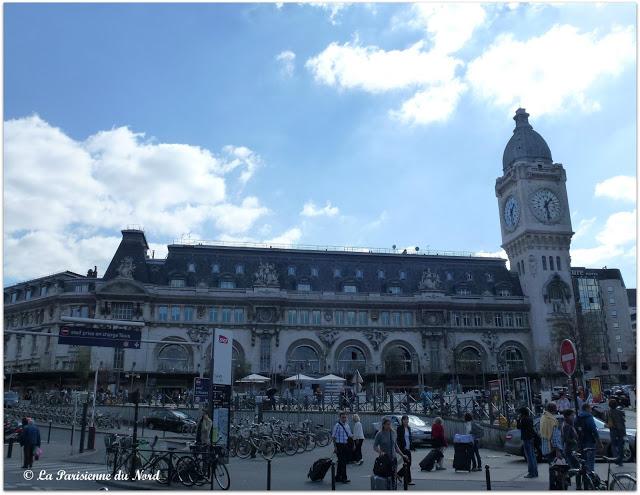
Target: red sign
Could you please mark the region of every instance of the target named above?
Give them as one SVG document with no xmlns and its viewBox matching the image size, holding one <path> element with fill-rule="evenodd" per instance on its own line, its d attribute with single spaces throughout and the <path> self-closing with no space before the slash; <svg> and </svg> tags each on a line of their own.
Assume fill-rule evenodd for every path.
<svg viewBox="0 0 640 495">
<path fill-rule="evenodd" d="M 64 336 L 68 336 L 69 334 L 69 328 L 65 326 L 66 327 L 62 327 L 60 331 L 60 335 Z"/>
<path fill-rule="evenodd" d="M 566 339 L 562 341 L 560 348 L 560 357 L 561 365 L 566 375 L 570 377 L 574 374 L 577 364 L 577 354 L 575 346 L 571 340 Z"/>
<path fill-rule="evenodd" d="M 219 338 L 219 342 L 225 344 L 229 343 L 228 342 L 228 338 L 226 336 L 222 335 L 220 335 Z"/>
</svg>

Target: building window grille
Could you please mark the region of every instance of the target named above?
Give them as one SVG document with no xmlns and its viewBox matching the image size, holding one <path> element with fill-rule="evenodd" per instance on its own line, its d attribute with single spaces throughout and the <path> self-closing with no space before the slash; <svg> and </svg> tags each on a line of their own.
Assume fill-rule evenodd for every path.
<svg viewBox="0 0 640 495">
<path fill-rule="evenodd" d="M 612 291 L 613 293 L 613 287 L 607 287 L 607 292 L 611 293 Z"/>
<path fill-rule="evenodd" d="M 234 313 L 234 319 L 235 323 L 243 323 L 244 321 L 244 309 L 242 308 L 235 308 Z"/>
<path fill-rule="evenodd" d="M 457 294 L 458 295 L 463 296 L 467 296 L 471 295 L 471 291 L 467 288 L 460 288 L 456 290 Z"/>
<path fill-rule="evenodd" d="M 501 289 L 498 291 L 498 295 L 501 297 L 507 297 L 511 296 L 511 291 L 508 289 Z"/>
<path fill-rule="evenodd" d="M 320 360 L 317 352 L 310 346 L 303 345 L 295 348 L 289 359 L 289 363 L 291 367 L 290 371 L 294 371 L 297 373 L 319 373 L 320 369 Z"/>
<path fill-rule="evenodd" d="M 348 293 L 356 293 L 357 291 L 357 287 L 354 285 L 344 285 L 343 288 L 343 292 Z"/>
<path fill-rule="evenodd" d="M 366 311 L 362 311 L 358 312 L 358 321 L 360 325 L 367 325 L 368 323 L 368 315 Z"/>
<path fill-rule="evenodd" d="M 350 325 L 355 325 L 356 323 L 356 312 L 354 311 L 348 311 L 347 314 L 347 324 Z"/>
<path fill-rule="evenodd" d="M 392 312 L 391 317 L 392 315 L 392 322 L 393 326 L 397 326 L 397 327 L 401 326 L 401 313 L 399 312 Z"/>
<path fill-rule="evenodd" d="M 503 317 L 502 313 L 495 313 L 494 318 L 494 322 L 496 327 L 503 327 Z"/>
<path fill-rule="evenodd" d="M 171 321 L 180 321 L 180 319 L 181 311 L 180 306 L 171 306 Z"/>
<path fill-rule="evenodd" d="M 11 295 L 11 303 L 15 303 L 17 300 L 17 294 L 18 296 L 17 292 L 13 292 Z"/>
<path fill-rule="evenodd" d="M 461 326 L 461 318 L 460 313 L 455 312 L 453 313 L 452 314 L 452 322 L 454 326 Z"/>
<path fill-rule="evenodd" d="M 380 317 L 382 325 L 389 326 L 390 324 L 390 316 L 389 312 L 385 311 L 383 311 L 380 313 Z"/>
<path fill-rule="evenodd" d="M 51 337 L 49 336 L 48 335 L 46 340 L 45 347 L 45 353 L 49 353 L 50 352 L 51 344 Z M 6 356 L 6 352 L 5 350 L 5 354 Z"/>
<path fill-rule="evenodd" d="M 471 316 L 470 314 L 465 312 L 465 313 L 462 314 L 462 322 L 465 327 L 471 326 Z"/>
<path fill-rule="evenodd" d="M 542 267 L 545 272 L 547 269 L 547 260 L 546 256 L 542 256 Z"/>
<path fill-rule="evenodd" d="M 244 273 L 244 265 L 242 264 L 237 264 L 235 268 L 235 273 L 238 275 L 243 275 Z"/>
<path fill-rule="evenodd" d="M 32 289 L 30 288 L 28 288 L 25 293 L 25 298 L 26 300 L 30 300 L 32 297 Z"/>
<path fill-rule="evenodd" d="M 475 313 L 474 316 L 474 326 L 479 327 L 483 326 L 482 325 L 482 314 L 480 313 Z"/>
<path fill-rule="evenodd" d="M 378 279 L 383 279 L 385 278 L 385 274 L 384 270 L 379 270 L 378 269 L 377 274 Z"/>
<path fill-rule="evenodd" d="M 321 323 L 321 311 L 317 310 L 315 310 L 312 312 L 313 324 L 316 325 L 320 325 Z"/>
<path fill-rule="evenodd" d="M 336 310 L 335 313 L 335 320 L 337 325 L 343 325 L 344 323 L 344 312 L 341 310 Z"/>
<path fill-rule="evenodd" d="M 617 310 L 612 310 L 611 315 L 613 318 L 617 318 Z"/>
<path fill-rule="evenodd" d="M 404 325 L 407 327 L 409 327 L 413 325 L 413 314 L 410 312 L 404 312 Z"/>
<path fill-rule="evenodd" d="M 170 372 L 182 372 L 189 371 L 189 351 L 184 346 L 177 344 L 169 344 L 162 347 L 158 354 L 158 365 L 159 371 Z"/>
<path fill-rule="evenodd" d="M 615 299 L 612 297 L 610 297 L 609 300 L 609 304 L 614 305 L 615 305 Z"/>
<path fill-rule="evenodd" d="M 298 283 L 297 286 L 297 290 L 303 292 L 310 292 L 311 290 L 311 285 L 308 283 Z"/>
<path fill-rule="evenodd" d="M 168 321 L 168 307 L 166 306 L 158 306 L 158 320 L 161 321 Z"/>
<path fill-rule="evenodd" d="M 356 278 L 361 279 L 363 278 L 363 270 L 359 269 L 357 270 L 356 271 Z"/>
<path fill-rule="evenodd" d="M 296 324 L 297 322 L 297 312 L 294 310 L 289 310 L 288 313 L 288 324 Z"/>
<path fill-rule="evenodd" d="M 271 370 L 271 337 L 268 335 L 262 335 L 260 341 L 260 368 L 262 372 Z"/>
<path fill-rule="evenodd" d="M 307 310 L 300 310 L 299 313 L 299 320 L 300 324 L 307 325 L 309 324 L 309 311 Z"/>
<path fill-rule="evenodd" d="M 619 328 L 619 324 L 618 322 L 614 322 L 613 325 L 614 328 Z"/>
<path fill-rule="evenodd" d="M 231 323 L 232 313 L 232 312 L 231 308 L 223 308 L 222 313 L 222 322 L 225 323 Z"/>
<path fill-rule="evenodd" d="M 359 347 L 351 345 L 344 348 L 340 353 L 338 357 L 337 364 L 338 369 L 336 371 L 342 375 L 355 372 L 356 368 L 362 374 L 366 374 L 366 359 L 363 351 Z"/>
<path fill-rule="evenodd" d="M 513 314 L 511 313 L 506 313 L 505 316 L 505 326 L 509 327 L 513 327 L 514 320 L 513 318 Z"/>
<path fill-rule="evenodd" d="M 319 272 L 318 268 L 314 267 L 312 268 L 311 269 L 311 276 L 314 277 L 318 277 L 319 273 Z"/>
<path fill-rule="evenodd" d="M 211 265 L 211 270 L 213 274 L 217 274 L 220 273 L 220 265 L 217 263 L 215 263 Z"/>
<path fill-rule="evenodd" d="M 185 306 L 184 309 L 184 320 L 187 321 L 193 321 L 194 319 L 194 307 L 192 306 Z"/>
<path fill-rule="evenodd" d="M 113 303 L 112 308 L 112 314 L 114 319 L 119 320 L 131 320 L 133 317 L 133 303 Z"/>
<path fill-rule="evenodd" d="M 87 293 L 89 290 L 89 285 L 87 284 L 76 284 L 74 290 L 75 288 L 75 293 Z"/>
<path fill-rule="evenodd" d="M 406 280 L 406 271 L 402 270 L 399 272 L 399 276 L 400 280 Z"/>
<path fill-rule="evenodd" d="M 124 348 L 120 347 L 116 347 L 115 349 L 114 347 L 114 355 L 113 368 L 116 370 L 121 370 L 123 369 L 124 359 Z"/>
<path fill-rule="evenodd" d="M 296 274 L 296 268 L 293 266 L 289 266 L 287 272 L 289 276 L 295 276 Z"/>
<path fill-rule="evenodd" d="M 48 291 L 48 286 L 44 285 L 40 287 L 40 296 L 43 297 L 47 295 Z"/>
<path fill-rule="evenodd" d="M 235 282 L 233 281 L 221 281 L 220 284 L 220 288 L 223 289 L 234 289 L 235 287 Z"/>
<path fill-rule="evenodd" d="M 333 270 L 333 274 L 334 278 L 337 278 L 341 276 L 341 270 L 338 268 L 334 268 Z"/>
<path fill-rule="evenodd" d="M 218 321 L 218 308 L 216 307 L 212 307 L 210 308 L 209 309 L 209 321 L 214 323 Z"/>
<path fill-rule="evenodd" d="M 185 280 L 183 279 L 171 279 L 170 282 L 170 287 L 173 288 L 181 288 L 185 287 Z"/>
<path fill-rule="evenodd" d="M 558 255 L 556 258 L 556 268 L 559 272 L 561 269 L 561 263 L 560 258 Z"/>
<path fill-rule="evenodd" d="M 552 272 L 554 269 L 554 260 L 552 256 L 549 256 L 549 268 Z"/>
<path fill-rule="evenodd" d="M 195 263 L 188 263 L 187 267 L 187 271 L 191 273 L 195 273 L 196 269 L 195 268 Z"/>
<path fill-rule="evenodd" d="M 515 318 L 516 326 L 519 327 L 523 327 L 524 325 L 523 317 L 522 313 L 516 313 Z"/>
<path fill-rule="evenodd" d="M 393 295 L 400 295 L 401 293 L 401 288 L 398 286 L 393 286 L 389 287 L 389 293 Z"/>
<path fill-rule="evenodd" d="M 33 335 L 31 337 L 31 354 L 33 355 L 37 354 L 37 349 L 38 351 L 37 344 L 37 336 Z"/>
</svg>

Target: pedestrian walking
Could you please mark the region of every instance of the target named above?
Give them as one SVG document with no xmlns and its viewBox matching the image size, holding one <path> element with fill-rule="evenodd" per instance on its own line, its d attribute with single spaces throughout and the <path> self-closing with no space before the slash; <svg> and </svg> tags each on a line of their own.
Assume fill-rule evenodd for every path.
<svg viewBox="0 0 640 495">
<path fill-rule="evenodd" d="M 560 414 L 562 414 L 567 410 L 571 408 L 571 406 L 565 392 L 560 392 L 560 394 L 559 398 L 556 402 L 557 410 Z"/>
<path fill-rule="evenodd" d="M 578 449 L 578 436 L 575 427 L 575 415 L 573 409 L 568 409 L 563 412 L 564 419 L 561 431 L 563 450 L 563 454 L 570 468 L 574 469 L 579 468 L 580 465 L 578 460 L 574 454 Z M 581 490 L 581 476 L 576 476 L 576 489 Z"/>
<path fill-rule="evenodd" d="M 538 476 L 537 462 L 534 448 L 537 435 L 535 431 L 532 418 L 530 417 L 528 408 L 522 407 L 520 410 L 520 415 L 518 419 L 517 426 L 520 430 L 523 443 L 523 448 L 528 465 L 528 474 L 523 477 L 527 478 L 537 478 Z"/>
<path fill-rule="evenodd" d="M 196 442 L 202 445 L 211 445 L 211 437 L 212 421 L 209 416 L 206 410 L 202 410 L 202 415 L 198 423 L 196 430 Z"/>
<path fill-rule="evenodd" d="M 355 443 L 355 449 L 353 455 L 353 462 L 359 465 L 363 464 L 362 451 L 362 447 L 364 439 L 363 427 L 358 414 L 353 415 L 354 424 L 353 431 L 353 436 Z"/>
<path fill-rule="evenodd" d="M 407 479 L 407 484 L 411 486 L 415 485 L 412 481 L 410 468 L 412 459 L 411 453 L 412 437 L 411 429 L 409 425 L 409 419 L 408 415 L 403 415 L 401 419 L 401 423 L 397 428 L 396 434 L 397 444 L 401 452 L 405 457 L 405 464 L 403 467 L 403 477 Z"/>
<path fill-rule="evenodd" d="M 384 418 L 382 424 L 381 430 L 375 435 L 373 449 L 381 456 L 386 456 L 390 459 L 392 468 L 391 471 L 391 475 L 395 477 L 397 462 L 396 453 L 400 454 L 404 461 L 408 461 L 407 457 L 400 449 L 397 443 L 397 436 L 391 426 L 391 420 L 388 418 Z"/>
<path fill-rule="evenodd" d="M 557 412 L 557 407 L 555 403 L 552 402 L 548 404 L 547 409 L 543 414 L 540 421 L 541 453 L 549 463 L 556 457 L 561 456 L 561 441 L 559 427 L 559 422 L 555 416 Z"/>
<path fill-rule="evenodd" d="M 465 413 L 464 419 L 465 421 L 465 432 L 473 436 L 474 441 L 473 442 L 472 471 L 482 471 L 482 463 L 479 451 L 479 440 L 484 436 L 484 431 L 481 425 L 477 422 L 473 421 L 473 416 L 469 413 Z"/>
<path fill-rule="evenodd" d="M 340 412 L 339 419 L 334 426 L 332 434 L 335 450 L 338 460 L 336 477 L 336 481 L 344 483 L 350 483 L 350 481 L 347 477 L 347 470 L 346 466 L 350 459 L 353 442 L 353 435 L 347 421 L 347 416 L 346 412 Z"/>
<path fill-rule="evenodd" d="M 426 415 L 428 410 L 432 407 L 433 395 L 431 391 L 430 391 L 428 387 L 424 387 L 424 390 L 421 392 L 420 397 L 422 401 L 423 409 L 424 414 Z"/>
<path fill-rule="evenodd" d="M 597 445 L 602 446 L 594 419 L 591 412 L 591 407 L 589 403 L 585 402 L 582 407 L 575 424 L 576 430 L 578 434 L 578 441 L 579 447 L 583 452 L 586 466 L 590 471 L 594 471 L 595 465 L 595 449 Z"/>
<path fill-rule="evenodd" d="M 35 450 L 40 447 L 41 442 L 39 429 L 25 417 L 22 420 L 23 429 L 19 437 L 19 442 L 23 449 L 23 462 L 22 469 L 31 469 L 33 465 Z"/>
<path fill-rule="evenodd" d="M 432 425 L 432 444 L 434 449 L 438 449 L 443 454 L 448 445 L 445 435 L 444 426 L 443 421 L 441 417 L 436 417 Z M 436 471 L 445 470 L 444 463 L 444 455 L 438 459 L 436 466 Z"/>
<path fill-rule="evenodd" d="M 626 434 L 625 413 L 623 409 L 615 399 L 610 399 L 608 404 L 610 409 L 607 424 L 610 430 L 612 448 L 612 452 L 616 459 L 616 464 L 619 466 L 623 466 L 624 453 L 624 438 Z"/>
</svg>

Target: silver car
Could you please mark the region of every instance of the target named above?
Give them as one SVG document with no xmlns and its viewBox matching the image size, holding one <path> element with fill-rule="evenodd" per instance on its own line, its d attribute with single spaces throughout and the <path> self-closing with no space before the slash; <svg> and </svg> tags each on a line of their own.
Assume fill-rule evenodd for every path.
<svg viewBox="0 0 640 495">
<path fill-rule="evenodd" d="M 432 445 L 431 430 L 431 425 L 427 423 L 417 416 L 412 415 L 408 415 L 409 421 L 409 425 L 411 429 L 412 442 L 412 446 L 420 444 L 428 445 Z M 395 431 L 400 424 L 402 415 L 388 415 L 383 417 L 383 420 L 387 418 L 391 420 L 393 430 Z M 382 422 L 382 420 L 379 422 L 374 422 L 373 425 L 376 432 L 380 431 Z"/>
<path fill-rule="evenodd" d="M 524 457 L 523 444 L 521 437 L 520 429 L 513 429 L 508 431 L 506 435 L 504 448 L 507 453 Z M 611 456 L 612 452 L 611 447 L 610 432 L 605 423 L 598 419 L 594 418 L 600 439 L 602 443 L 602 449 L 597 450 L 597 455 L 602 455 Z M 625 438 L 624 450 L 624 454 L 623 458 L 625 462 L 629 462 L 634 458 L 636 449 L 636 429 L 627 429 L 627 434 Z M 539 431 L 540 417 L 534 420 L 534 428 Z M 563 416 L 556 416 L 561 426 L 564 417 Z M 540 462 L 541 454 L 536 448 L 536 454 Z"/>
</svg>

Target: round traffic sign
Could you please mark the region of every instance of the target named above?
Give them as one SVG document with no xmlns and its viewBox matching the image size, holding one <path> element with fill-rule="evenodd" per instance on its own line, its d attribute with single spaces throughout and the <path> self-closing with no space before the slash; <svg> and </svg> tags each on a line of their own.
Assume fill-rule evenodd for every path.
<svg viewBox="0 0 640 495">
<path fill-rule="evenodd" d="M 560 357 L 561 365 L 563 370 L 567 376 L 571 377 L 575 372 L 577 364 L 577 354 L 575 346 L 571 340 L 566 339 L 562 341 L 560 348 Z"/>
<path fill-rule="evenodd" d="M 68 336 L 70 332 L 69 327 L 65 326 L 63 326 L 60 331 L 60 335 L 64 336 Z"/>
</svg>

